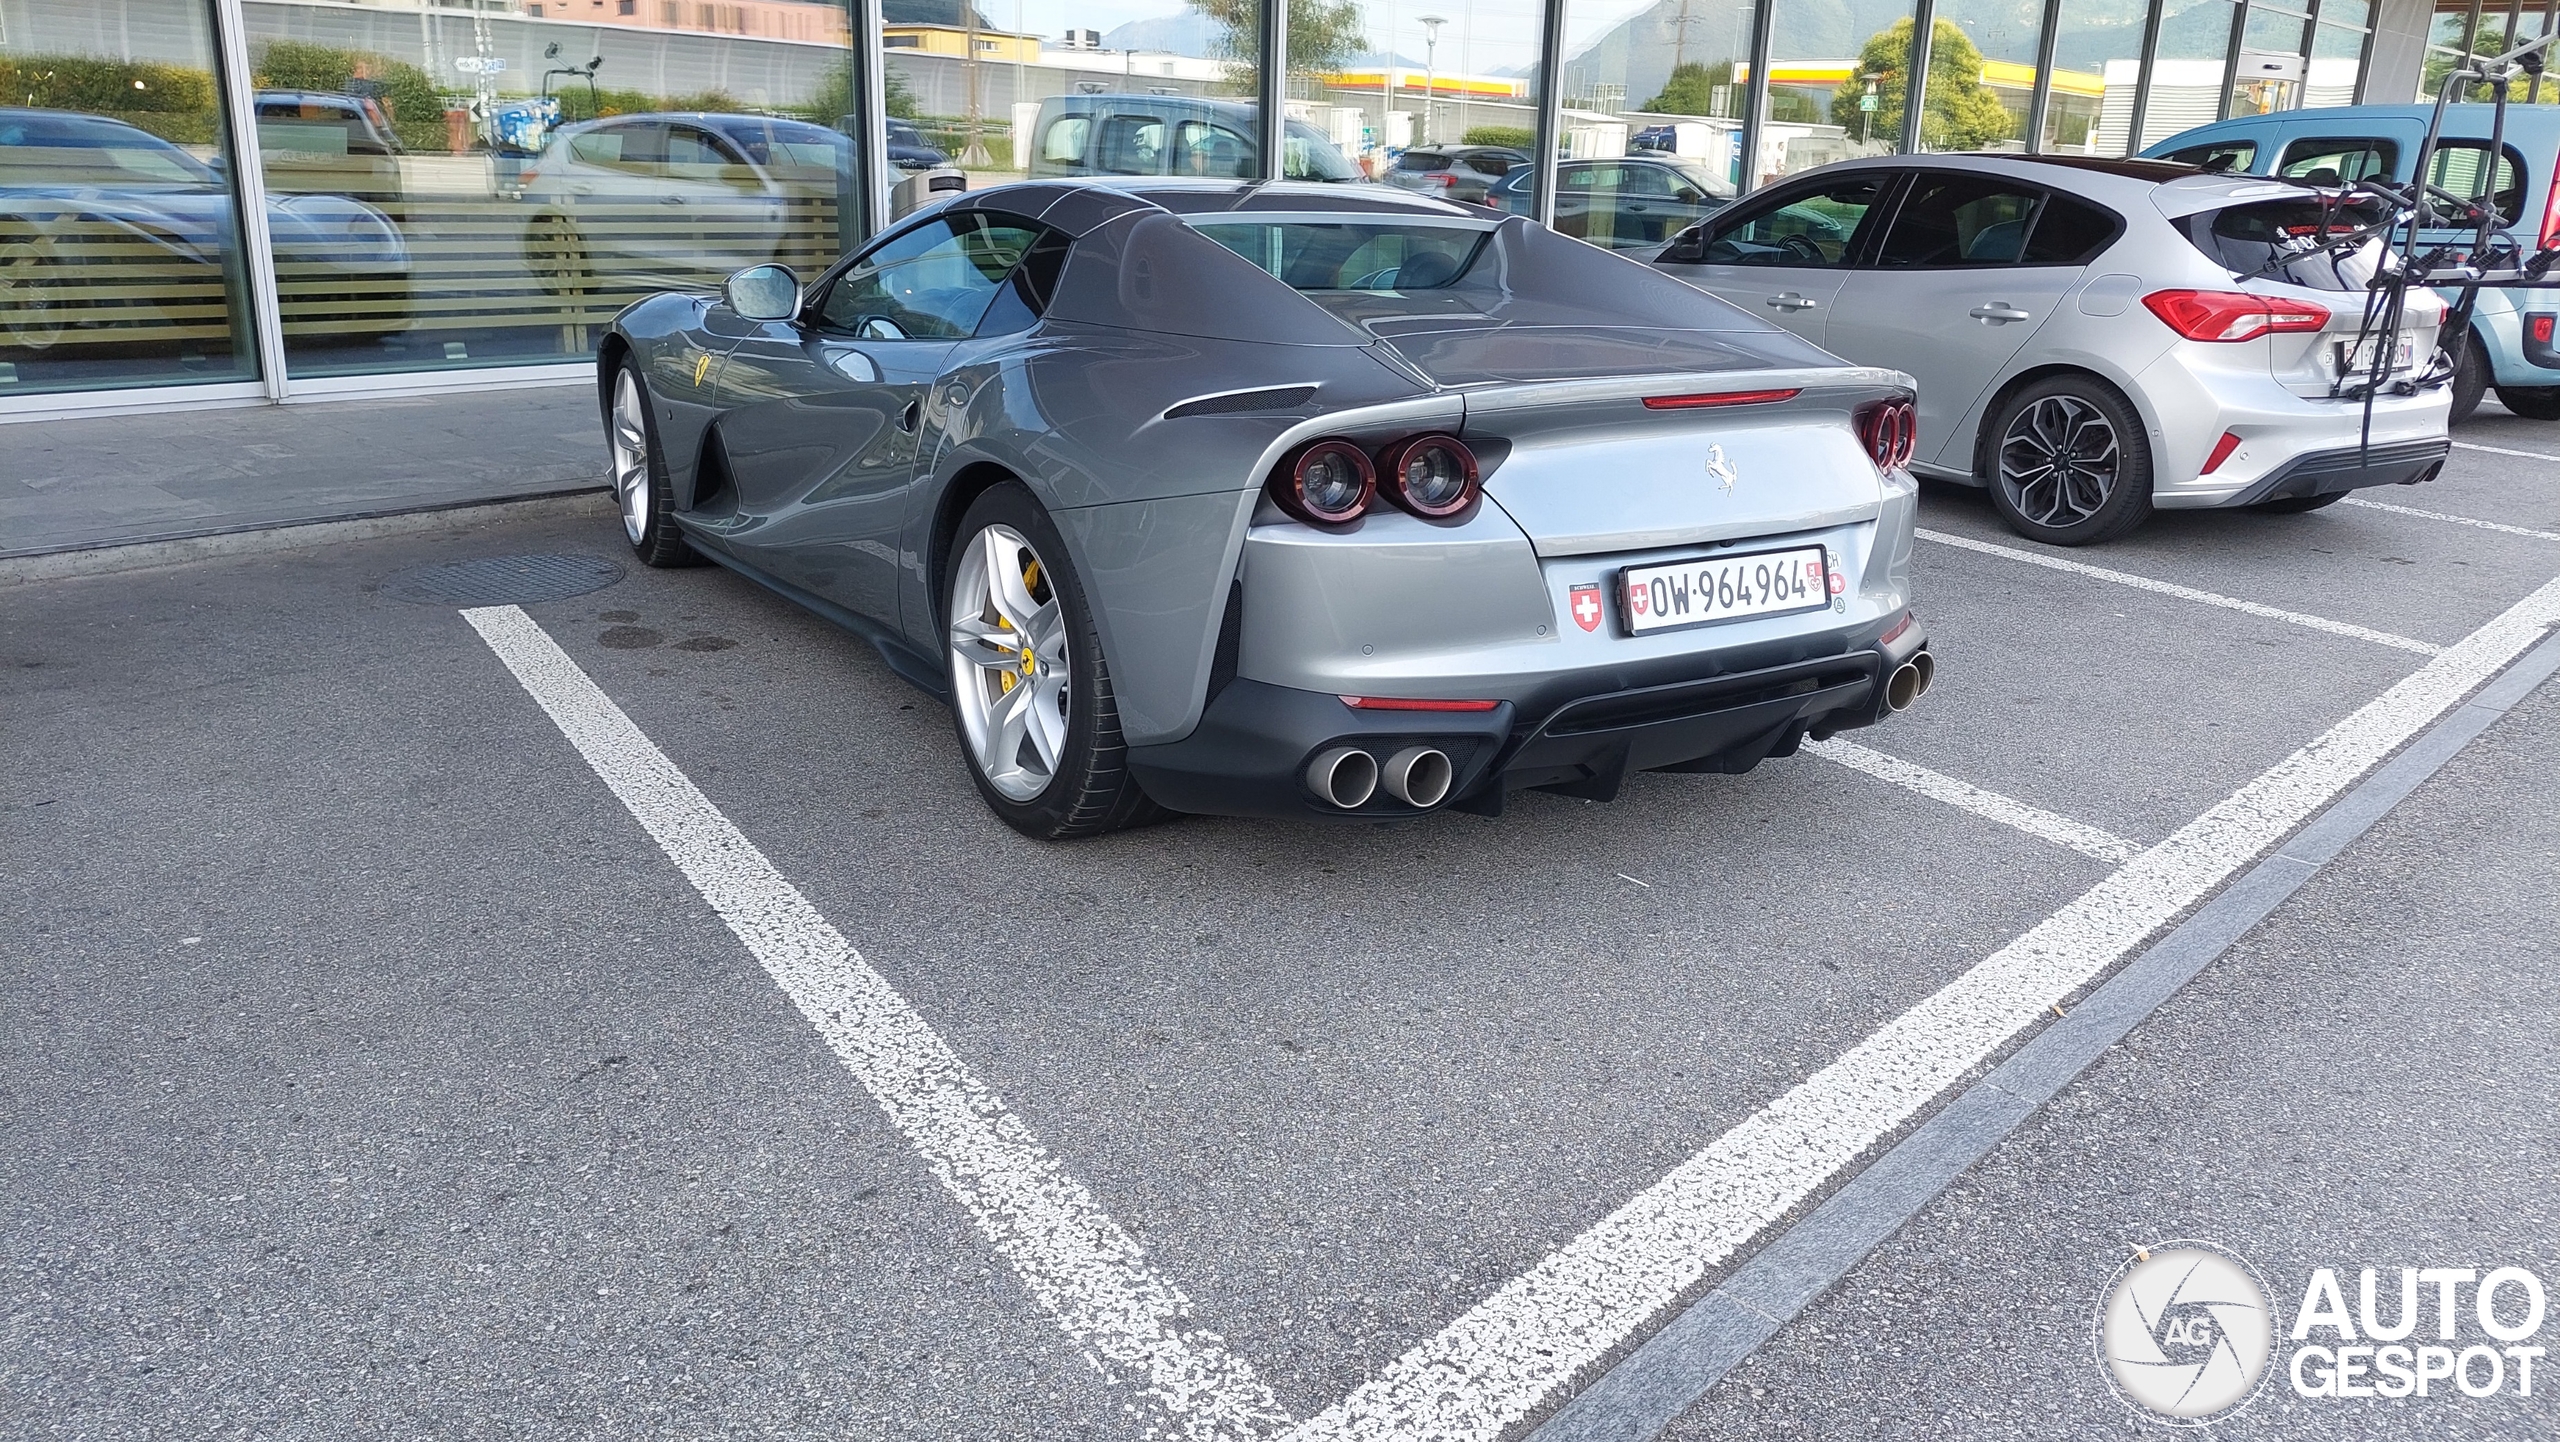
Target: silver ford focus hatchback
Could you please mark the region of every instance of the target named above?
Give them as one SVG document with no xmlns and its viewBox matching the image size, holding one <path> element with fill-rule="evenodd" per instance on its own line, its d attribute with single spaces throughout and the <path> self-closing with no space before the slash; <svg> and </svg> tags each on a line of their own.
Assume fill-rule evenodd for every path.
<svg viewBox="0 0 2560 1442">
<path fill-rule="evenodd" d="M 1654 261 L 1658 269 L 1763 316 L 1853 362 L 1902 370 L 1918 380 L 1917 474 L 1983 486 L 2014 530 L 2045 543 L 2082 546 L 2124 534 L 2158 508 L 2318 509 L 2361 487 L 2432 479 L 2448 453 L 2449 367 L 2436 356 L 2443 303 L 2424 291 L 2411 292 L 2397 332 L 2359 339 L 2382 242 L 2345 252 L 2323 242 L 2378 203 L 2296 182 L 2220 175 L 2166 162 L 1951 154 L 1889 158 L 1831 165 L 1745 199 L 1676 238 Z"/>
</svg>

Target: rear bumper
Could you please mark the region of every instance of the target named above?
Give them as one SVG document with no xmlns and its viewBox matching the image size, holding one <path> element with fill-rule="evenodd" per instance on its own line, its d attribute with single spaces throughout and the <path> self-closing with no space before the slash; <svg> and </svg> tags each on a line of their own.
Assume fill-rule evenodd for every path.
<svg viewBox="0 0 2560 1442">
<path fill-rule="evenodd" d="M 2233 496 L 2225 505 L 2242 506 L 2277 500 L 2332 494 L 2365 487 L 2392 484 L 2414 484 L 2434 478 L 2451 450 L 2450 439 L 2432 439 L 2319 451 L 2295 457 L 2264 478 Z"/>
<path fill-rule="evenodd" d="M 1449 755 L 1455 778 L 1443 808 L 1495 815 L 1508 791 L 1533 787 L 1593 800 L 1614 799 L 1629 773 L 1647 770 L 1742 773 L 1769 757 L 1791 755 L 1803 739 L 1874 724 L 1887 714 L 1885 678 L 1926 649 L 1925 634 L 1914 624 L 1888 644 L 1876 642 L 1827 657 L 1585 695 L 1529 710 L 1506 700 L 1489 712 L 1438 713 L 1359 710 L 1330 695 L 1239 678 L 1210 701 L 1195 732 L 1180 742 L 1130 749 L 1129 766 L 1151 798 L 1173 810 L 1209 814 L 1378 821 L 1423 814 L 1381 792 L 1348 811 L 1319 799 L 1302 777 L 1310 758 L 1337 746 L 1357 746 L 1382 763 L 1407 746 L 1433 746 Z"/>
</svg>

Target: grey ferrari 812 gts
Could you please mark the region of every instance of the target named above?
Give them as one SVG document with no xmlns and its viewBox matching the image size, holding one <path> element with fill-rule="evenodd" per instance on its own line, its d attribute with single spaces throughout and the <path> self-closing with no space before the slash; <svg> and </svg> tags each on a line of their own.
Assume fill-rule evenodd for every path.
<svg viewBox="0 0 2560 1442">
<path fill-rule="evenodd" d="M 1491 814 L 1518 788 L 1608 800 L 1632 770 L 1734 773 L 1911 704 L 1933 669 L 1911 606 L 1913 388 L 1903 373 L 1848 365 L 1792 334 L 1640 265 L 1516 218 L 1378 187 L 1150 179 L 1017 183 L 966 195 L 907 220 L 807 284 L 776 265 L 740 271 L 716 298 L 662 293 L 625 310 L 601 341 L 599 381 L 624 529 L 648 565 L 714 560 L 869 638 L 898 674 L 946 699 L 979 792 L 1010 825 L 1039 838 L 1093 834 L 1172 812 L 1389 821 L 1448 808 Z"/>
</svg>

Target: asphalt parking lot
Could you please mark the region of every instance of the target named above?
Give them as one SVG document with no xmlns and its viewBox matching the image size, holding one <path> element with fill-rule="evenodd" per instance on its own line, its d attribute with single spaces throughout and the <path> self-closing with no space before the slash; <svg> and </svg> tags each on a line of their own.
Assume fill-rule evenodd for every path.
<svg viewBox="0 0 2560 1442">
<path fill-rule="evenodd" d="M 8 588 L 0 612 L 8 689 L 0 902 L 14 919 L 0 1032 L 7 1302 L 0 1389 L 20 1435 L 51 1437 L 760 1437 L 1525 1436 L 1671 1315 L 1645 1297 L 1707 1294 L 2042 1022 L 1989 1003 L 1914 1044 L 1907 1025 L 2035 937 L 2057 1020 L 2120 961 L 2537 644 L 2560 609 L 2559 430 L 2490 413 L 2465 427 L 2444 478 L 2298 517 L 2167 513 L 2116 546 L 2065 554 L 2016 540 L 1966 491 L 1924 496 L 1921 611 L 1941 661 L 1936 689 L 1894 722 L 1738 777 L 1645 775 L 1607 806 L 1528 793 L 1505 812 L 1369 829 L 1190 819 L 1068 847 L 1026 842 L 978 804 L 942 713 L 858 641 L 721 570 L 643 571 L 510 619 L 405 597 L 396 579 L 427 565 L 507 554 L 626 558 L 609 509 Z M 2144 1435 L 2091 1356 L 2091 1319 L 2108 1278 L 2137 1246 L 2203 1236 L 2252 1258 L 2288 1318 L 2313 1267 L 2523 1266 L 2559 1279 L 2552 962 L 2560 953 L 2560 684 L 2521 698 L 2252 930 L 1671 1424 L 1677 1438 Z M 2527 1437 L 2560 1431 L 2548 1394 L 2305 1401 L 2278 1376 L 2231 1436 Z"/>
</svg>

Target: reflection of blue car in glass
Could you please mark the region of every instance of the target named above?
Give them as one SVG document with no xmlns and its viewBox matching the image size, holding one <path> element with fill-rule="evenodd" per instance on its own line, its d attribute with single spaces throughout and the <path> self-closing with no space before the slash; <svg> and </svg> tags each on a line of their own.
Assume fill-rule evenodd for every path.
<svg viewBox="0 0 2560 1442">
<path fill-rule="evenodd" d="M 227 328 L 225 274 L 239 248 L 233 201 L 223 170 L 136 126 L 104 117 L 41 109 L 0 108 L 0 336 L 11 346 L 42 353 L 85 332 L 208 323 Z M 333 193 L 272 194 L 265 215 L 280 269 L 298 282 L 295 297 L 325 296 L 330 280 L 359 281 L 378 307 L 384 280 L 406 283 L 411 266 L 408 250 L 390 219 L 370 204 Z"/>
</svg>

